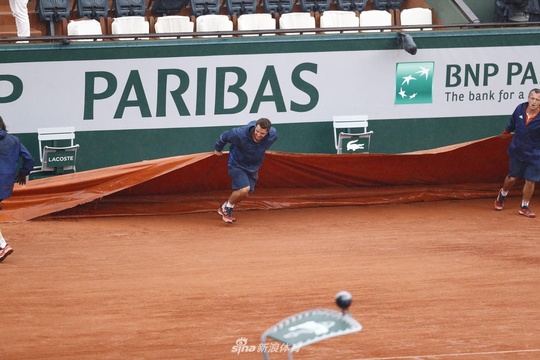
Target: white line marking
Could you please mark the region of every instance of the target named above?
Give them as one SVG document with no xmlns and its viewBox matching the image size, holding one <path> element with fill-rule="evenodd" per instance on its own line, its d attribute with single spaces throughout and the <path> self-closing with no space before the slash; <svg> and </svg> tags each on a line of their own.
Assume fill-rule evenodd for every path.
<svg viewBox="0 0 540 360">
<path fill-rule="evenodd" d="M 372 358 L 359 358 L 354 360 L 386 360 L 409 359 L 413 359 L 417 360 L 423 358 L 453 357 L 471 356 L 486 355 L 498 355 L 502 354 L 523 353 L 531 353 L 540 352 L 540 349 L 524 349 L 522 350 L 514 350 L 500 351 L 478 352 L 464 353 L 442 354 L 437 354 L 431 355 L 427 354 L 423 355 L 405 356 L 382 357 Z"/>
</svg>

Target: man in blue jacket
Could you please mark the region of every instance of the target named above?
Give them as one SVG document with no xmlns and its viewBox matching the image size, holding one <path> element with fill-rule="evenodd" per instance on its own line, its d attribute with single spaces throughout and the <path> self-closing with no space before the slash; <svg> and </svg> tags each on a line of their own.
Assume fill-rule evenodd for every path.
<svg viewBox="0 0 540 360">
<path fill-rule="evenodd" d="M 221 156 L 223 149 L 228 142 L 230 145 L 228 163 L 228 173 L 232 180 L 232 187 L 233 191 L 227 201 L 219 207 L 218 214 L 222 216 L 223 221 L 230 224 L 236 221 L 232 214 L 234 206 L 245 198 L 254 191 L 255 185 L 258 178 L 258 171 L 262 164 L 264 159 L 265 153 L 277 139 L 277 130 L 271 126 L 271 122 L 266 118 L 262 118 L 256 121 L 253 121 L 244 126 L 236 128 L 223 132 L 215 144 L 214 151 L 216 155 Z"/>
<path fill-rule="evenodd" d="M 508 148 L 507 152 L 509 156 L 509 172 L 504 181 L 503 186 L 500 190 L 494 205 L 495 210 L 503 210 L 505 199 L 509 191 L 519 177 L 525 180 L 522 192 L 522 199 L 521 206 L 518 213 L 529 218 L 534 218 L 535 214 L 529 209 L 529 202 L 535 190 L 535 182 L 540 181 L 540 89 L 534 88 L 529 92 L 528 101 L 518 105 L 512 115 L 506 128 L 503 133 L 505 134 L 514 133 L 512 140 Z"/>
<path fill-rule="evenodd" d="M 21 185 L 26 184 L 26 179 L 34 165 L 34 161 L 31 155 L 17 137 L 7 133 L 7 128 L 1 116 L 0 118 L 0 201 L 11 196 L 15 182 Z M 8 245 L 0 231 L 0 262 L 13 252 L 13 249 Z M 22 158 L 21 168 L 17 171 L 19 163 L 19 158 Z"/>
</svg>

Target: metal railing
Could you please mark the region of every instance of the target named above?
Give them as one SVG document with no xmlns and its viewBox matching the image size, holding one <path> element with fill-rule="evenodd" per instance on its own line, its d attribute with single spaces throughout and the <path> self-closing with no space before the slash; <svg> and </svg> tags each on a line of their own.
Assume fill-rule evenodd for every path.
<svg viewBox="0 0 540 360">
<path fill-rule="evenodd" d="M 68 46 L 72 41 L 83 40 L 87 41 L 82 43 L 92 43 L 87 40 L 93 40 L 112 41 L 124 39 L 132 39 L 144 41 L 155 40 L 167 41 L 184 40 L 191 40 L 195 39 L 206 40 L 214 38 L 240 38 L 246 35 L 267 35 L 272 34 L 278 36 L 284 36 L 291 37 L 300 35 L 286 35 L 292 33 L 303 35 L 303 33 L 310 33 L 319 36 L 338 36 L 344 32 L 351 36 L 351 31 L 356 32 L 352 35 L 360 35 L 367 34 L 372 35 L 377 33 L 366 31 L 379 30 L 381 34 L 385 34 L 389 30 L 393 32 L 407 31 L 409 29 L 421 29 L 428 28 L 432 31 L 424 31 L 423 33 L 432 33 L 442 30 L 458 30 L 491 29 L 503 28 L 507 29 L 518 28 L 525 28 L 538 29 L 540 35 L 540 22 L 507 22 L 505 23 L 475 23 L 453 24 L 440 24 L 397 26 L 350 27 L 345 27 L 289 29 L 256 30 L 250 31 L 230 31 L 163 33 L 127 34 L 83 35 L 70 35 L 38 36 L 25 38 L 13 37 L 8 37 L 0 38 L 0 44 L 16 44 L 23 46 L 21 43 L 60 43 Z M 414 33 L 422 33 L 421 31 L 414 31 Z M 254 39 L 252 37 L 246 37 L 246 39 Z M 331 32 L 335 34 L 324 34 Z M 164 37 L 168 39 L 159 39 Z"/>
</svg>

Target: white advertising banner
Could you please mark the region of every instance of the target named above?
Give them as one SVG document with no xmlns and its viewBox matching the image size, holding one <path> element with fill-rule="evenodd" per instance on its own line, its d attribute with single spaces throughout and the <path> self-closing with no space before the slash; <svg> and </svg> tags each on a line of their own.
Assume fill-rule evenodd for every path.
<svg viewBox="0 0 540 360">
<path fill-rule="evenodd" d="M 35 132 L 38 127 L 73 126 L 79 131 L 200 127 L 240 125 L 259 117 L 269 117 L 275 124 L 331 121 L 334 115 L 367 114 L 370 120 L 382 120 L 463 117 L 509 115 L 518 103 L 526 101 L 529 90 L 538 86 L 540 71 L 540 46 L 421 49 L 413 56 L 400 49 L 384 50 L 187 57 L 0 64 L 0 111 L 13 133 Z"/>
</svg>

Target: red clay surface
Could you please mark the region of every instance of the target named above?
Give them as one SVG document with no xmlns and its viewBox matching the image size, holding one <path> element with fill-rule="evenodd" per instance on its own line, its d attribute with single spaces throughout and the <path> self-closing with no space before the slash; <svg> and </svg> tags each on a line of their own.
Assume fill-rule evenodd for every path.
<svg viewBox="0 0 540 360">
<path fill-rule="evenodd" d="M 238 223 L 227 226 L 215 213 L 157 216 L 62 219 L 47 219 L 2 224 L 0 228 L 15 252 L 0 264 L 2 280 L 0 321 L 1 331 L 0 359 L 263 359 L 260 350 L 233 352 L 233 346 L 244 337 L 248 346 L 257 346 L 262 332 L 286 317 L 313 308 L 336 309 L 334 295 L 344 289 L 353 294 L 352 315 L 365 327 L 361 332 L 315 343 L 294 354 L 294 359 L 401 359 L 516 360 L 540 358 L 540 218 L 528 219 L 517 214 L 519 198 L 509 198 L 504 212 L 492 210 L 493 199 L 443 201 L 406 204 L 262 211 L 237 211 Z M 287 359 L 286 352 L 270 353 L 271 359 Z M 535 197 L 530 207 L 540 210 L 540 199 Z"/>
</svg>

